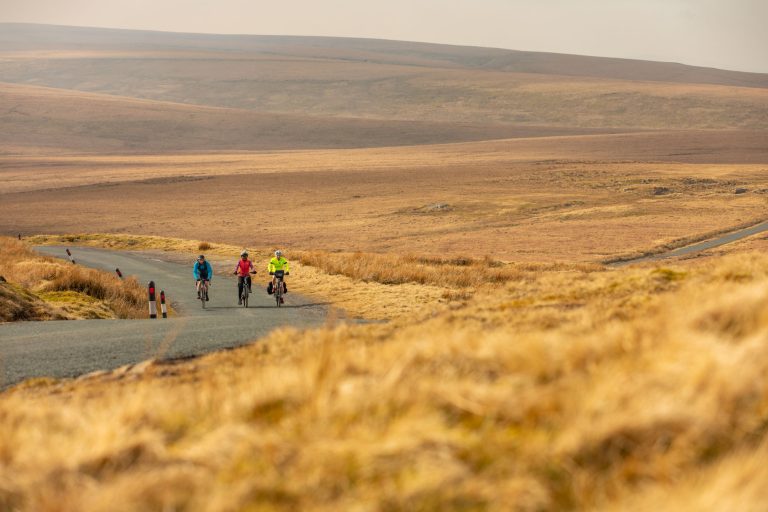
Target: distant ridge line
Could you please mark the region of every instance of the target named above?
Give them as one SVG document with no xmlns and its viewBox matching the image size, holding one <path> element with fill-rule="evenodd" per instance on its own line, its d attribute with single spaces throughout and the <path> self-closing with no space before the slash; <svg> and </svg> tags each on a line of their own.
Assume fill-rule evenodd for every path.
<svg viewBox="0 0 768 512">
<path fill-rule="evenodd" d="M 263 53 L 280 49 L 279 54 L 321 58 L 329 50 L 354 52 L 358 55 L 346 55 L 345 59 L 367 61 L 374 56 L 387 64 L 412 64 L 419 62 L 424 64 L 507 72 L 602 78 L 622 80 L 721 85 L 760 88 L 768 88 L 768 73 L 735 71 L 670 62 L 649 61 L 629 58 L 604 57 L 459 45 L 366 38 L 314 36 L 236 34 L 217 34 L 53 25 L 25 23 L 0 23 L 0 51 L 83 49 L 92 45 L 95 49 L 115 49 L 121 47 L 175 50 L 213 50 Z"/>
</svg>

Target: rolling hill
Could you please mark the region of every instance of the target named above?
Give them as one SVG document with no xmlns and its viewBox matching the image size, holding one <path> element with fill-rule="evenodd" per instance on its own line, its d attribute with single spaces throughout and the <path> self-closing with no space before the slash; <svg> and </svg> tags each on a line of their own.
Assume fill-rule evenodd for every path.
<svg viewBox="0 0 768 512">
<path fill-rule="evenodd" d="M 375 147 L 472 141 L 511 138 L 594 133 L 600 130 L 547 127 L 521 127 L 493 124 L 374 120 L 288 114 L 261 113 L 247 110 L 189 105 L 48 88 L 0 83 L 0 121 L 4 129 L 0 133 L 0 153 L 48 152 L 85 153 L 149 153 L 230 150 L 266 150 Z"/>
<path fill-rule="evenodd" d="M 622 130 L 653 129 L 768 129 L 768 75 L 724 71 L 673 64 L 376 40 L 264 36 L 224 36 L 6 24 L 0 26 L 0 77 L 5 82 L 194 105 L 303 116 L 489 125 L 539 126 Z M 423 143 L 423 139 L 405 137 L 406 143 Z"/>
<path fill-rule="evenodd" d="M 141 51 L 178 53 L 182 51 L 199 52 L 226 52 L 236 59 L 248 53 L 284 57 L 343 60 L 379 64 L 503 71 L 507 72 L 604 78 L 621 80 L 708 84 L 768 88 L 768 75 L 689 66 L 683 64 L 500 49 L 372 39 L 294 36 L 224 35 L 146 31 L 26 24 L 0 23 L 0 51 Z"/>
</svg>

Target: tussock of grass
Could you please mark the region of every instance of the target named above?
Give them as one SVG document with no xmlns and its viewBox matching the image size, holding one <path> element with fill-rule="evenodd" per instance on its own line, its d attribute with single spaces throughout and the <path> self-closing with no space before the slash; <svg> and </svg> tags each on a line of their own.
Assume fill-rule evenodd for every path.
<svg viewBox="0 0 768 512">
<path fill-rule="evenodd" d="M 56 319 L 63 317 L 38 297 L 20 287 L 7 282 L 0 281 L 0 322 L 8 322 L 29 320 L 50 319 Z"/>
<path fill-rule="evenodd" d="M 118 318 L 146 318 L 146 291 L 134 278 L 116 279 L 113 275 L 98 270 L 80 267 L 71 267 L 66 271 L 58 274 L 46 284 L 42 286 L 41 290 L 54 292 L 73 291 L 101 301 L 107 304 Z"/>
<path fill-rule="evenodd" d="M 119 502 L 123 510 L 344 510 L 362 507 L 377 510 L 761 510 L 765 503 L 768 408 L 768 257 L 753 255 L 664 268 L 627 268 L 615 271 L 532 272 L 536 277 L 499 285 L 460 308 L 386 325 L 344 326 L 305 332 L 282 330 L 249 347 L 178 364 L 151 363 L 77 381 L 22 386 L 0 397 L 0 502 L 9 508 L 40 511 L 111 510 Z"/>
<path fill-rule="evenodd" d="M 31 250 L 27 244 L 11 238 L 0 237 L 0 273 L 34 299 L 48 302 L 48 313 L 44 308 L 33 315 L 18 319 L 87 318 L 146 318 L 146 306 L 145 291 L 135 279 L 129 277 L 123 280 L 118 279 L 110 273 L 78 266 L 53 258 L 43 256 Z"/>
</svg>

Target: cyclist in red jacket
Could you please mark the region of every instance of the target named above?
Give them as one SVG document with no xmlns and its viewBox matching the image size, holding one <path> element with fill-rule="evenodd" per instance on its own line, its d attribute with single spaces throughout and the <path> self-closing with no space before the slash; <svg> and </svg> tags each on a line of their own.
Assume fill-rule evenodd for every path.
<svg viewBox="0 0 768 512">
<path fill-rule="evenodd" d="M 247 251 L 244 251 L 240 254 L 241 258 L 236 265 L 234 273 L 238 276 L 238 304 L 242 306 L 242 298 L 243 286 L 247 284 L 249 292 L 251 291 L 251 279 L 250 274 L 255 273 L 253 263 L 249 260 Z"/>
</svg>

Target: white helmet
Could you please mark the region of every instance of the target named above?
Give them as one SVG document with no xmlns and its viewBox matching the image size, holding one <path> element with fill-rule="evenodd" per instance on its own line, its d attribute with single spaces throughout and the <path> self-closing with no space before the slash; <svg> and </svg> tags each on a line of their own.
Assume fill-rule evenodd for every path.
<svg viewBox="0 0 768 512">
<path fill-rule="evenodd" d="M 282 256 L 282 252 L 281 250 L 277 250 L 276 252 L 275 250 L 275 255 L 278 259 L 279 258 Z"/>
<path fill-rule="evenodd" d="M 248 256 L 248 252 L 244 250 L 243 250 L 240 255 L 241 257 L 244 256 Z"/>
</svg>

